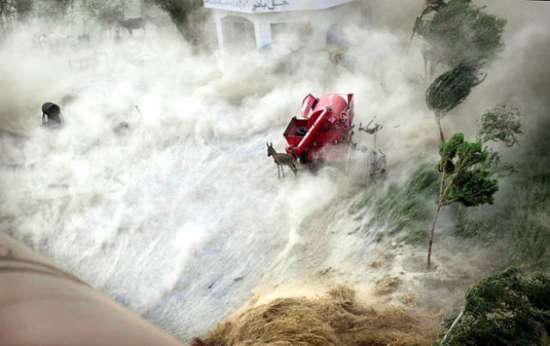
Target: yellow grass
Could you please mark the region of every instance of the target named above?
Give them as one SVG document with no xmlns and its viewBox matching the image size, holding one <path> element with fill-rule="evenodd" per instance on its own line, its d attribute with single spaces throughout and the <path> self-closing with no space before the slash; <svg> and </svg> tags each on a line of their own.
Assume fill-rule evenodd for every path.
<svg viewBox="0 0 550 346">
<path fill-rule="evenodd" d="M 376 311 L 357 302 L 354 291 L 346 287 L 338 287 L 328 292 L 326 297 L 313 299 L 305 298 L 287 298 L 275 300 L 267 304 L 252 308 L 244 312 L 232 320 L 220 324 L 203 339 L 194 339 L 192 346 L 248 346 L 257 345 L 290 346 L 328 345 L 343 346 L 388 346 L 431 345 L 437 334 L 437 324 L 433 316 L 427 316 L 401 309 L 394 308 L 381 311 Z"/>
</svg>

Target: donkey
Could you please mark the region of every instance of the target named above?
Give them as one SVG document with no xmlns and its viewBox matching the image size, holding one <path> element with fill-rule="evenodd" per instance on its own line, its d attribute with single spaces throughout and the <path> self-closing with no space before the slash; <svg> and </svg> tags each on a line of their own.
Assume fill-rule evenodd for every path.
<svg viewBox="0 0 550 346">
<path fill-rule="evenodd" d="M 283 167 L 287 165 L 297 177 L 297 168 L 295 162 L 295 158 L 291 155 L 286 154 L 282 153 L 277 153 L 273 147 L 273 143 L 266 143 L 267 147 L 267 157 L 273 157 L 274 161 L 277 166 L 278 172 L 278 178 L 281 178 L 281 172 L 284 178 L 284 171 Z"/>
</svg>

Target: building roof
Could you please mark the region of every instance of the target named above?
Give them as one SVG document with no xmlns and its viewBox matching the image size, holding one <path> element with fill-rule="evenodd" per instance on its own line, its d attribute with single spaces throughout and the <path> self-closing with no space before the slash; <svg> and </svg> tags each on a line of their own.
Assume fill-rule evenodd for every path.
<svg viewBox="0 0 550 346">
<path fill-rule="evenodd" d="M 229 11 L 251 13 L 260 13 L 283 12 L 295 11 L 314 10 L 322 10 L 351 2 L 355 0 L 204 0 L 204 6 L 207 8 L 217 9 Z"/>
</svg>

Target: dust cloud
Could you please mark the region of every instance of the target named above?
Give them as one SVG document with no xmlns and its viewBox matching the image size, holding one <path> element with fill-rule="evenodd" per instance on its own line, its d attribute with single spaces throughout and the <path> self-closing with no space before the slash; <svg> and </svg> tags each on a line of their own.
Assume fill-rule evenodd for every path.
<svg viewBox="0 0 550 346">
<path fill-rule="evenodd" d="M 368 223 L 369 215 L 353 220 L 347 212 L 356 199 L 364 173 L 359 167 L 348 176 L 329 166 L 314 175 L 302 169 L 298 178 L 277 179 L 275 166 L 266 156 L 265 141 L 272 141 L 280 152 L 284 147 L 282 131 L 306 94 L 355 93 L 356 124 L 375 118 L 386 126 L 377 141 L 388 156 L 391 182 L 401 179 L 423 158 L 433 158 L 437 141 L 435 122 L 424 104 L 425 83 L 419 44 L 408 45 L 409 32 L 422 1 L 407 2 L 406 9 L 381 0 L 370 3 L 371 24 L 345 26 L 350 47 L 342 64 L 334 65 L 316 41 L 302 42 L 291 32 L 269 52 L 241 52 L 221 51 L 193 53 L 172 27 L 159 27 L 115 41 L 113 29 L 93 29 L 89 45 L 75 39 L 86 29 L 71 22 L 54 24 L 37 18 L 19 26 L 0 45 L 0 126 L 6 135 L 0 136 L 0 228 L 25 242 L 64 268 L 185 341 L 204 333 L 252 298 L 285 291 L 285 287 L 301 287 L 302 293 L 344 283 L 357 287 L 359 298 L 383 301 L 372 294 L 373 282 L 408 271 L 409 259 L 423 256 L 422 250 L 375 242 L 377 230 L 369 230 L 365 236 L 351 231 Z M 489 71 L 489 78 L 445 124 L 449 131 L 470 129 L 461 119 L 473 119 L 484 108 L 509 99 L 518 101 L 518 107 L 544 96 L 536 93 L 548 79 L 540 78 L 541 70 L 525 62 L 533 45 L 541 49 L 536 57 L 544 57 L 544 16 L 538 15 L 536 20 L 517 21 L 518 30 L 506 35 L 506 50 Z M 48 100 L 63 104 L 64 128 L 52 132 L 40 127 L 40 105 Z M 427 274 L 415 267 L 407 273 L 393 303 L 411 294 L 421 296 L 426 287 L 416 279 Z M 488 6 L 506 17 L 519 15 L 494 0 Z M 373 139 L 357 133 L 357 142 L 371 147 Z M 450 267 L 448 277 L 461 276 Z M 452 290 L 448 281 L 441 290 Z M 48 33 L 45 41 L 38 40 L 43 33 Z"/>
</svg>

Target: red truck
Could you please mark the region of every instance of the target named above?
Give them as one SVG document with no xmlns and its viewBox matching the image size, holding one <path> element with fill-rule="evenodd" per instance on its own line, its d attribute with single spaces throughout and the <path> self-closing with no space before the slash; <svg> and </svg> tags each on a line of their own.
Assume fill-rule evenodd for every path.
<svg viewBox="0 0 550 346">
<path fill-rule="evenodd" d="M 349 147 L 352 143 L 354 111 L 353 94 L 342 95 L 336 94 L 330 94 L 317 98 L 310 94 L 303 101 L 299 119 L 296 115 L 291 120 L 284 133 L 288 145 L 285 151 L 296 158 L 303 164 L 329 163 L 341 160 L 347 157 Z"/>
</svg>

